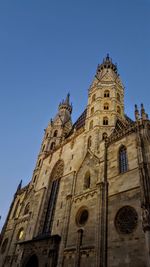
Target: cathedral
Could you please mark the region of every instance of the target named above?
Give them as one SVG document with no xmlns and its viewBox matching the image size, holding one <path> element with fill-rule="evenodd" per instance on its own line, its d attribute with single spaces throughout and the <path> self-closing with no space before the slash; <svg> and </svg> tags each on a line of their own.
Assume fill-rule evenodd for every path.
<svg viewBox="0 0 150 267">
<path fill-rule="evenodd" d="M 86 108 L 74 124 L 71 119 L 72 107 L 69 94 L 59 105 L 57 114 L 48 124 L 44 134 L 31 181 L 23 188 L 20 182 L 16 191 L 0 236 L 0 267 L 134 267 L 150 267 L 150 122 L 142 103 L 140 109 L 135 104 L 135 121 L 128 117 L 124 111 L 124 88 L 116 66 L 108 54 L 102 63 L 98 65 L 95 76 L 88 91 L 88 102 Z"/>
</svg>

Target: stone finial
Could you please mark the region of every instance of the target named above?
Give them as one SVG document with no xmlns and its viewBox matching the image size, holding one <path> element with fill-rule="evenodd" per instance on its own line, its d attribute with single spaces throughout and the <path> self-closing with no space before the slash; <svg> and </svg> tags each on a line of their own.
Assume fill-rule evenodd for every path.
<svg viewBox="0 0 150 267">
<path fill-rule="evenodd" d="M 22 187 L 22 178 L 17 188 L 17 191 L 19 191 Z"/>
<path fill-rule="evenodd" d="M 138 120 L 139 120 L 140 116 L 139 115 L 139 111 L 137 105 L 135 103 L 135 119 Z"/>
<path fill-rule="evenodd" d="M 148 119 L 147 118 L 147 114 L 145 112 L 144 106 L 142 102 L 141 105 L 141 118 L 144 120 Z"/>
</svg>

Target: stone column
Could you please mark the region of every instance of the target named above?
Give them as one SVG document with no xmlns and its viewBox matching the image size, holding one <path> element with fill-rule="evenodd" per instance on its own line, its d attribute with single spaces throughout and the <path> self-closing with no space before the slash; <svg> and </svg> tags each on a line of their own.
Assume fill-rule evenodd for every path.
<svg viewBox="0 0 150 267">
<path fill-rule="evenodd" d="M 95 236 L 96 234 L 96 267 L 99 267 L 100 265 L 100 256 L 101 258 L 100 251 L 100 247 L 101 247 L 100 245 L 101 241 L 100 243 L 101 237 L 101 232 L 102 224 L 101 226 L 102 217 L 101 219 L 102 203 L 102 197 L 103 187 L 103 183 L 98 183 L 97 186 L 97 226 Z"/>
<path fill-rule="evenodd" d="M 57 267 L 61 267 L 63 266 L 64 252 L 64 248 L 66 247 L 67 241 L 68 232 L 69 224 L 70 217 L 71 205 L 72 196 L 70 193 L 68 196 L 67 194 L 66 201 L 66 208 L 64 222 L 62 237 L 61 243 L 60 246 L 60 250 L 59 254 Z"/>
<path fill-rule="evenodd" d="M 77 237 L 76 252 L 75 263 L 74 267 L 80 267 L 80 257 L 81 259 L 80 247 L 82 243 L 83 229 L 79 229 L 77 233 Z"/>
<path fill-rule="evenodd" d="M 104 178 L 102 182 L 100 184 L 100 242 L 99 255 L 98 253 L 99 258 L 98 263 L 98 267 L 107 267 L 107 242 L 108 220 L 108 191 L 107 172 L 107 140 L 105 140 L 104 165 Z"/>
</svg>

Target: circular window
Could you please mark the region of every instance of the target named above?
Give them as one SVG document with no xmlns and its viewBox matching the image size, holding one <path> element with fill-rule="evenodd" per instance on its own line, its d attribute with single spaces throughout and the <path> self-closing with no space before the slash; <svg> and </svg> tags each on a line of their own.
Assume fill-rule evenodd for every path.
<svg viewBox="0 0 150 267">
<path fill-rule="evenodd" d="M 5 251 L 8 243 L 8 238 L 7 238 L 3 241 L 1 249 L 1 253 L 2 255 Z"/>
<path fill-rule="evenodd" d="M 135 209 L 129 206 L 124 206 L 126 207 L 122 207 L 118 212 L 115 219 L 115 225 L 118 232 L 124 234 L 128 234 L 132 233 L 135 228 L 136 228 L 138 220 L 138 215 Z"/>
<path fill-rule="evenodd" d="M 88 219 L 89 215 L 88 210 L 86 209 L 82 209 L 80 210 L 79 210 L 76 216 L 76 221 L 77 225 L 81 226 L 85 225 Z"/>
</svg>

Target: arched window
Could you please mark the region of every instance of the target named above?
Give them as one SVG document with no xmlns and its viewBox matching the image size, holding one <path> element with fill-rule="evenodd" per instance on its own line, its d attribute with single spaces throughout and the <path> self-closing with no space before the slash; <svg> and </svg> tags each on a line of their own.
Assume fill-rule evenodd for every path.
<svg viewBox="0 0 150 267">
<path fill-rule="evenodd" d="M 84 189 L 86 189 L 90 188 L 90 173 L 88 170 L 86 174 L 85 173 L 84 182 Z"/>
<path fill-rule="evenodd" d="M 117 100 L 120 101 L 120 95 L 121 94 L 117 93 Z"/>
<path fill-rule="evenodd" d="M 64 169 L 64 163 L 62 160 L 58 160 L 53 168 L 50 179 L 51 183 L 49 187 L 49 192 L 48 190 L 49 197 L 48 204 L 46 201 L 46 205 L 45 208 L 46 214 L 44 214 L 45 218 L 43 229 L 43 233 L 50 233 L 51 231 L 51 230 L 53 219 L 57 198 L 59 187 L 60 179 L 63 175 Z"/>
<path fill-rule="evenodd" d="M 20 200 L 18 200 L 15 207 L 12 218 L 14 218 L 18 217 L 18 210 L 20 202 Z"/>
<path fill-rule="evenodd" d="M 105 131 L 102 136 L 102 138 L 104 141 L 107 137 L 107 133 Z"/>
<path fill-rule="evenodd" d="M 105 90 L 104 93 L 104 97 L 109 97 L 110 95 L 109 90 Z"/>
<path fill-rule="evenodd" d="M 96 98 L 96 97 L 95 93 L 92 97 L 92 102 L 94 102 Z"/>
<path fill-rule="evenodd" d="M 34 183 L 36 181 L 37 175 L 35 175 L 33 181 Z"/>
<path fill-rule="evenodd" d="M 89 130 L 93 129 L 93 119 L 90 123 L 89 128 Z"/>
<path fill-rule="evenodd" d="M 55 142 L 52 142 L 50 148 L 50 150 L 53 150 L 55 147 Z"/>
<path fill-rule="evenodd" d="M 108 103 L 104 103 L 104 110 L 109 110 L 109 104 Z"/>
<path fill-rule="evenodd" d="M 109 118 L 105 117 L 103 119 L 103 125 L 108 125 L 108 119 Z"/>
<path fill-rule="evenodd" d="M 43 145 L 42 149 L 42 153 L 44 151 L 45 147 L 45 145 Z"/>
<path fill-rule="evenodd" d="M 121 146 L 119 150 L 119 169 L 120 173 L 123 173 L 127 171 L 128 169 L 127 154 L 127 150 L 125 146 Z"/>
<path fill-rule="evenodd" d="M 21 228 L 18 233 L 17 238 L 17 240 L 22 240 L 24 236 L 24 230 L 25 229 Z"/>
<path fill-rule="evenodd" d="M 92 140 L 91 136 L 89 136 L 88 141 L 88 148 L 90 148 L 92 144 L 92 142 L 91 138 Z"/>
<path fill-rule="evenodd" d="M 94 112 L 94 107 L 92 107 L 91 110 L 91 116 Z"/>
<path fill-rule="evenodd" d="M 24 211 L 24 215 L 29 214 L 30 206 L 29 202 L 25 207 Z"/>
<path fill-rule="evenodd" d="M 117 106 L 117 113 L 121 114 L 121 110 L 120 106 Z"/>
<path fill-rule="evenodd" d="M 52 136 L 57 137 L 58 133 L 57 129 L 56 131 L 55 129 L 54 134 L 54 135 Z"/>
<path fill-rule="evenodd" d="M 40 167 L 41 163 L 41 158 L 38 163 L 38 167 Z"/>
</svg>

